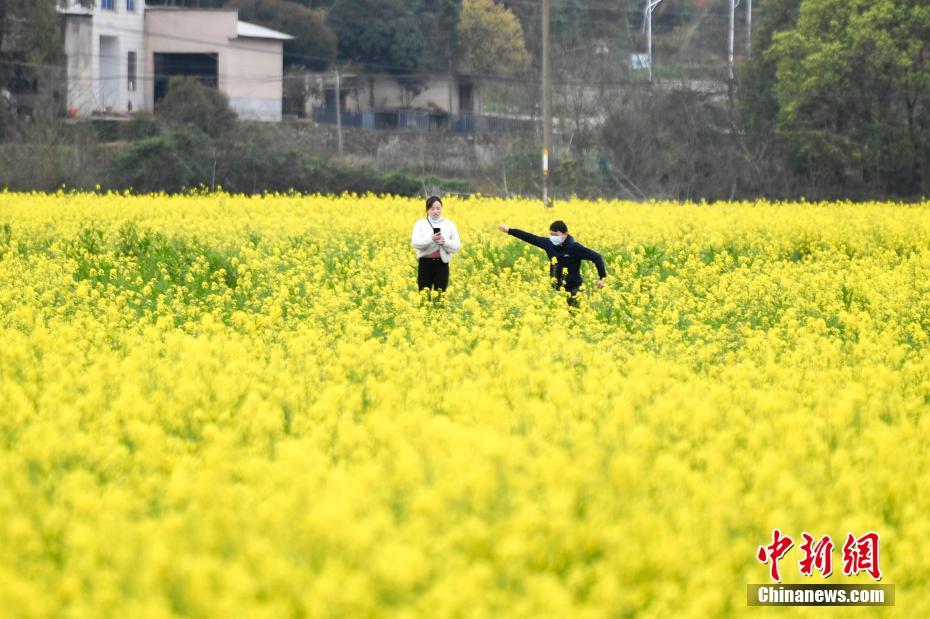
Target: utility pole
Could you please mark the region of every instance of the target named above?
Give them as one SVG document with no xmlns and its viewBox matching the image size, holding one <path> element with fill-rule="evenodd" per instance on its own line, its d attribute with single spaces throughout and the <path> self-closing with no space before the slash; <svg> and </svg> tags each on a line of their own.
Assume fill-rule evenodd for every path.
<svg viewBox="0 0 930 619">
<path fill-rule="evenodd" d="M 336 90 L 335 95 L 336 113 L 337 135 L 337 140 L 338 156 L 340 160 L 343 158 L 343 136 L 341 114 L 341 81 L 338 66 L 335 69 L 335 78 Z"/>
<path fill-rule="evenodd" d="M 728 59 L 728 78 L 731 83 L 734 78 L 734 41 L 735 19 L 735 10 L 739 0 L 728 0 L 729 8 L 728 35 L 728 45 L 727 49 Z"/>
<path fill-rule="evenodd" d="M 551 101 L 550 52 L 550 16 L 551 0 L 543 0 L 542 29 L 542 79 L 543 85 L 542 92 L 543 124 L 544 144 L 542 156 L 543 178 L 543 202 L 546 207 L 550 206 L 548 191 L 549 173 L 549 157 L 552 150 L 552 124 Z"/>
<path fill-rule="evenodd" d="M 653 71 L 652 62 L 653 58 L 652 43 L 652 15 L 656 7 L 660 4 L 662 0 L 647 0 L 645 5 L 644 14 L 644 20 L 643 27 L 646 33 L 647 52 L 648 64 L 648 79 L 650 83 L 653 81 Z"/>
<path fill-rule="evenodd" d="M 747 57 L 751 57 L 751 46 L 752 24 L 752 0 L 747 0 L 746 21 L 747 34 L 746 43 L 747 47 L 746 52 Z"/>
</svg>

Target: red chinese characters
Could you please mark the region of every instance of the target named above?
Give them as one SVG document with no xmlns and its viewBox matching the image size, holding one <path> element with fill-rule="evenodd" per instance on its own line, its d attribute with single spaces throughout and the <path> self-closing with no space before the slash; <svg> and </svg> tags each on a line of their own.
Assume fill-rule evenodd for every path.
<svg viewBox="0 0 930 619">
<path fill-rule="evenodd" d="M 811 576 L 814 569 L 819 570 L 824 578 L 829 577 L 832 573 L 832 554 L 834 545 L 829 535 L 822 536 L 815 544 L 813 536 L 806 532 L 802 532 L 802 536 L 805 542 L 800 547 L 805 556 L 799 563 L 800 571 L 801 575 Z"/>
<path fill-rule="evenodd" d="M 773 542 L 768 546 L 760 546 L 757 553 L 758 560 L 764 564 L 770 562 L 770 575 L 773 580 L 777 582 L 781 582 L 781 576 L 778 567 L 778 562 L 791 547 L 793 545 L 793 541 L 790 537 L 782 536 L 780 530 L 777 528 L 773 530 Z"/>
<path fill-rule="evenodd" d="M 858 538 L 852 533 L 848 533 L 842 549 L 843 575 L 854 576 L 862 572 L 869 574 L 875 580 L 881 580 L 882 574 L 879 558 L 880 539 L 879 534 L 873 531 L 865 534 Z M 830 535 L 825 535 L 817 539 L 808 532 L 802 532 L 803 543 L 799 546 L 804 556 L 798 562 L 800 574 L 806 576 L 812 576 L 815 570 L 825 579 L 833 574 L 833 556 L 834 544 Z M 792 538 L 782 534 L 779 528 L 774 528 L 772 534 L 772 543 L 766 546 L 759 546 L 756 557 L 761 563 L 770 565 L 770 576 L 773 581 L 782 582 L 778 562 L 794 544 Z"/>
<path fill-rule="evenodd" d="M 857 539 L 852 533 L 848 533 L 843 549 L 843 574 L 850 576 L 866 571 L 874 580 L 881 580 L 882 574 L 879 564 L 879 545 L 880 539 L 878 533 L 870 532 Z"/>
</svg>

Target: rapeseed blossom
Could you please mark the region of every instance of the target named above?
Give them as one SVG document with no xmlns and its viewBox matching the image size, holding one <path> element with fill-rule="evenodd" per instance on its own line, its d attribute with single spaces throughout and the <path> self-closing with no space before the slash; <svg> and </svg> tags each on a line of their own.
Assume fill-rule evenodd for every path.
<svg viewBox="0 0 930 619">
<path fill-rule="evenodd" d="M 926 555 L 930 424 L 930 205 L 745 203 L 721 205 L 569 201 L 547 210 L 529 201 L 448 198 L 444 206 L 464 240 L 443 302 L 427 303 L 416 290 L 414 256 L 407 243 L 410 225 L 423 212 L 420 200 L 366 196 L 103 195 L 0 193 L 0 615 L 7 617 L 455 617 L 701 617 L 746 615 L 745 586 L 767 577 L 754 552 L 776 526 L 794 532 L 881 531 L 884 573 L 909 617 L 929 614 Z M 495 231 L 501 220 L 543 234 L 552 219 L 565 219 L 573 236 L 604 254 L 610 285 L 587 291 L 578 310 L 549 288 L 545 255 Z M 808 582 L 788 563 L 784 582 Z M 884 614 L 874 609 L 843 609 L 844 616 Z M 806 616 L 804 609 L 769 609 L 780 616 Z"/>
</svg>

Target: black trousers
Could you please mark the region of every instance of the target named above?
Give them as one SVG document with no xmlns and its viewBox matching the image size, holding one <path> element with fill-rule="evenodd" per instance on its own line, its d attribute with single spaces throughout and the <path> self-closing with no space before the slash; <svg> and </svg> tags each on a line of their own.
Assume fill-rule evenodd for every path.
<svg viewBox="0 0 930 619">
<path fill-rule="evenodd" d="M 565 288 L 569 293 L 568 302 L 569 307 L 577 307 L 579 304 L 580 296 L 580 287 L 573 288 Z"/>
<path fill-rule="evenodd" d="M 449 265 L 441 260 L 441 258 L 424 258 L 419 258 L 418 271 L 418 286 L 420 290 L 428 289 L 432 289 L 444 292 L 448 285 L 449 275 Z"/>
<path fill-rule="evenodd" d="M 557 281 L 553 286 L 553 288 L 558 291 L 563 289 L 569 293 L 568 301 L 568 305 L 574 307 L 578 306 L 581 292 L 581 283 L 571 286 Z"/>
</svg>

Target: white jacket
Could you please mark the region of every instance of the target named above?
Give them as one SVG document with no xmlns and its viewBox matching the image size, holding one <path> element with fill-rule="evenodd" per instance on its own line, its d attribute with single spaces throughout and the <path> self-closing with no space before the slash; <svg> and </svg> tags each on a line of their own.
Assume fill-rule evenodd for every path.
<svg viewBox="0 0 930 619">
<path fill-rule="evenodd" d="M 441 219 L 438 225 L 445 240 L 445 245 L 441 246 L 432 241 L 433 226 L 426 217 L 417 221 L 414 225 L 411 238 L 413 247 L 417 250 L 417 259 L 435 252 L 438 248 L 442 262 L 449 263 L 453 255 L 461 249 L 461 242 L 455 224 L 450 220 L 445 218 Z"/>
</svg>

